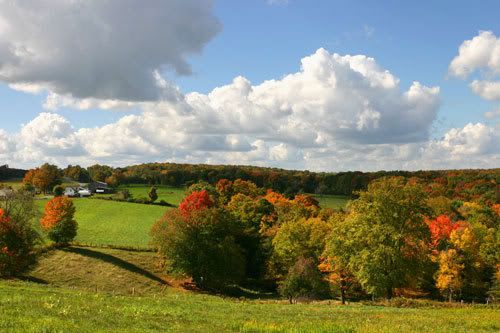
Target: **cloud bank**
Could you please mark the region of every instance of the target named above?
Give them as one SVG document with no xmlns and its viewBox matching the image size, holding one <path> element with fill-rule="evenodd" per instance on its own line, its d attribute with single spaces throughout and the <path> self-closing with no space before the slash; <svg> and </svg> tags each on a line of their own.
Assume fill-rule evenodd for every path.
<svg viewBox="0 0 500 333">
<path fill-rule="evenodd" d="M 44 0 L 18 1 L 0 0 L 0 80 L 19 90 L 31 92 L 49 91 L 51 100 L 70 98 L 111 101 L 149 101 L 161 98 L 174 99 L 178 97 L 177 89 L 162 79 L 161 72 L 171 71 L 186 76 L 192 72 L 186 57 L 201 51 L 204 45 L 217 34 L 222 27 L 212 13 L 212 0 L 150 0 L 146 1 L 124 0 Z"/>
<path fill-rule="evenodd" d="M 13 134 L 0 132 L 3 143 L 0 147 L 0 155 L 15 164 L 32 165 L 47 161 L 60 164 L 73 163 L 89 164 L 96 162 L 118 165 L 148 161 L 164 161 L 266 165 L 315 170 L 354 170 L 403 169 L 458 167 L 484 167 L 498 165 L 500 154 L 497 130 L 480 123 L 467 125 L 463 128 L 450 129 L 441 139 L 429 140 L 429 132 L 439 108 L 439 88 L 426 86 L 416 81 L 406 89 L 400 87 L 398 78 L 386 69 L 380 67 L 374 59 L 363 55 L 346 55 L 332 54 L 320 48 L 313 54 L 302 59 L 300 69 L 279 79 L 270 80 L 254 85 L 244 77 L 236 77 L 231 83 L 214 89 L 209 94 L 189 93 L 176 100 L 162 100 L 130 103 L 141 113 L 125 115 L 117 121 L 101 127 L 76 129 L 65 118 L 57 114 L 44 112 Z"/>
</svg>

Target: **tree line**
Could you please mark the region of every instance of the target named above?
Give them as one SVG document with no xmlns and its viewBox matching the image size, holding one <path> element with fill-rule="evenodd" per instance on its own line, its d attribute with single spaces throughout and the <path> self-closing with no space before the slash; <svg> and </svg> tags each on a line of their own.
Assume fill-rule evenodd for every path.
<svg viewBox="0 0 500 333">
<path fill-rule="evenodd" d="M 292 302 L 300 298 L 328 298 L 337 295 L 344 303 L 347 298 L 352 299 L 401 296 L 484 302 L 498 299 L 500 291 L 500 239 L 499 235 L 500 205 L 473 194 L 471 201 L 464 201 L 460 193 L 447 196 L 417 178 L 386 177 L 371 181 L 366 190 L 357 192 L 357 197 L 343 210 L 322 209 L 314 197 L 302 193 L 289 198 L 278 192 L 260 187 L 250 181 L 221 179 L 214 185 L 204 182 L 193 184 L 178 208 L 167 211 L 151 230 L 152 242 L 166 261 L 169 270 L 189 276 L 199 288 L 220 291 L 253 283 L 269 290 L 277 290 Z"/>
<path fill-rule="evenodd" d="M 258 186 L 280 192 L 290 198 L 299 193 L 324 194 L 335 194 L 353 196 L 358 190 L 366 190 L 371 181 L 384 177 L 394 176 L 411 177 L 416 178 L 427 185 L 433 191 L 442 195 L 458 197 L 468 201 L 480 197 L 489 202 L 494 202 L 500 200 L 500 191 L 498 187 L 500 180 L 500 169 L 476 170 L 394 171 L 362 172 L 357 171 L 333 173 L 289 170 L 249 166 L 160 163 L 151 163 L 118 168 L 97 164 L 85 168 L 78 165 L 69 165 L 63 169 L 46 163 L 40 167 L 27 171 L 21 171 L 0 166 L 0 180 L 10 178 L 14 175 L 24 177 L 25 183 L 29 183 L 43 191 L 49 191 L 56 185 L 61 183 L 62 177 L 83 183 L 87 183 L 92 180 L 106 182 L 110 185 L 115 186 L 122 184 L 147 184 L 152 185 L 187 186 L 202 181 L 214 184 L 221 179 L 227 179 L 232 181 L 239 179 L 250 181 Z"/>
</svg>

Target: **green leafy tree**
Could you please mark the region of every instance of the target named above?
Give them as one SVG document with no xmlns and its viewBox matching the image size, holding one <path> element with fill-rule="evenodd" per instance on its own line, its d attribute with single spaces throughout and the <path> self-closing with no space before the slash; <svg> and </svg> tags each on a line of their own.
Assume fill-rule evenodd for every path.
<svg viewBox="0 0 500 333">
<path fill-rule="evenodd" d="M 318 263 L 319 259 L 323 252 L 325 247 L 326 237 L 329 233 L 331 229 L 330 224 L 318 218 L 301 218 L 303 219 L 289 221 L 283 224 L 274 238 L 272 242 L 273 246 L 273 260 L 271 265 L 278 274 L 288 271 L 300 257 L 312 258 Z"/>
<path fill-rule="evenodd" d="M 245 260 L 241 249 L 235 241 L 235 235 L 239 233 L 238 226 L 224 210 L 216 208 L 203 208 L 186 214 L 177 209 L 169 210 L 153 227 L 151 232 L 153 243 L 158 249 L 160 254 L 164 255 L 168 261 L 171 270 L 190 276 L 198 287 L 205 289 L 220 291 L 229 285 L 240 282 L 245 275 Z"/>
<path fill-rule="evenodd" d="M 295 263 L 290 269 L 284 281 L 279 285 L 279 293 L 286 298 L 292 303 L 299 298 L 314 299 L 328 298 L 329 292 L 328 282 L 324 281 L 321 272 L 319 271 L 315 259 L 309 258 L 299 257 Z"/>
<path fill-rule="evenodd" d="M 273 205 L 266 200 L 261 198 L 253 198 L 241 193 L 238 193 L 232 197 L 226 208 L 232 216 L 234 220 L 241 224 L 242 232 L 237 237 L 237 241 L 244 251 L 246 259 L 246 271 L 248 276 L 254 278 L 260 278 L 264 275 L 266 266 L 270 251 L 270 238 L 265 236 L 261 231 L 265 228 L 265 225 L 273 212 Z"/>
<path fill-rule="evenodd" d="M 60 185 L 55 185 L 53 189 L 53 193 L 55 197 L 59 197 L 63 195 L 64 193 L 64 188 Z"/>
<path fill-rule="evenodd" d="M 400 177 L 395 178 L 385 178 L 374 181 L 368 186 L 368 190 L 359 193 L 359 198 L 351 203 L 348 208 L 349 213 L 342 223 L 334 224 L 329 239 L 330 257 L 338 257 L 341 263 L 347 263 L 349 271 L 353 273 L 366 292 L 376 296 L 384 295 L 388 298 L 392 297 L 394 288 L 405 286 L 410 280 L 415 281 L 421 271 L 423 262 L 427 260 L 426 250 L 430 240 L 430 236 L 428 228 L 424 221 L 424 214 L 428 212 L 426 205 L 426 194 L 419 185 L 407 181 Z"/>
<path fill-rule="evenodd" d="M 157 189 L 154 185 L 150 190 L 148 194 L 149 198 L 151 202 L 155 202 L 158 198 Z"/>
</svg>

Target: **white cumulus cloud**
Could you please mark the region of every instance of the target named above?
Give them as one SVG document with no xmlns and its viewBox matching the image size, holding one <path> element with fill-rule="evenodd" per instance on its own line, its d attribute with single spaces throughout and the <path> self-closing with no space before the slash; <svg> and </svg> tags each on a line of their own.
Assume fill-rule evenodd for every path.
<svg viewBox="0 0 500 333">
<path fill-rule="evenodd" d="M 251 164 L 315 170 L 366 170 L 493 166 L 499 163 L 498 131 L 484 124 L 469 124 L 462 128 L 451 129 L 439 140 L 429 140 L 429 133 L 439 107 L 439 88 L 431 87 L 415 82 L 406 89 L 402 88 L 396 76 L 378 65 L 374 59 L 363 55 L 339 55 L 320 49 L 313 54 L 302 59 L 300 69 L 279 79 L 269 80 L 254 85 L 244 77 L 237 77 L 229 84 L 215 88 L 207 94 L 187 93 L 178 99 L 133 103 L 125 105 L 140 109 L 139 113 L 125 115 L 115 122 L 92 128 L 75 128 L 61 115 L 43 112 L 14 135 L 1 131 L 0 138 L 9 144 L 0 145 L 0 153 L 14 165 L 28 165 L 39 164 L 43 161 L 88 164 L 98 162 L 116 165 L 123 165 L 148 161 L 169 161 L 201 163 Z M 68 101 L 82 104 L 86 99 Z"/>
<path fill-rule="evenodd" d="M 475 80 L 471 82 L 470 87 L 474 93 L 487 100 L 500 100 L 500 81 L 494 79 L 500 75 L 500 39 L 495 36 L 493 32 L 489 31 L 481 31 L 478 35 L 470 40 L 465 40 L 459 48 L 459 53 L 452 61 L 449 66 L 449 73 L 453 76 L 465 79 L 477 71 L 480 71 L 483 80 Z"/>
</svg>

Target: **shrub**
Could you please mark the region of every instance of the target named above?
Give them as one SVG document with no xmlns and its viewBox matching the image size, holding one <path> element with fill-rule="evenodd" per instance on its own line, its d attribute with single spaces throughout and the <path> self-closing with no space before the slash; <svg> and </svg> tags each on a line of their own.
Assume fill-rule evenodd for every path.
<svg viewBox="0 0 500 333">
<path fill-rule="evenodd" d="M 77 231 L 77 222 L 73 219 L 75 210 L 72 200 L 65 197 L 56 197 L 45 204 L 45 211 L 40 222 L 42 229 L 47 232 L 48 238 L 57 243 L 67 243 L 71 241 L 75 238 Z"/>
<path fill-rule="evenodd" d="M 129 190 L 125 189 L 118 191 L 115 196 L 117 200 L 122 200 L 126 201 L 132 199 L 132 196 Z"/>
<path fill-rule="evenodd" d="M 209 208 L 194 211 L 187 215 L 177 209 L 167 211 L 164 217 L 154 225 L 151 232 L 153 243 L 166 258 L 172 271 L 188 275 L 199 288 L 220 291 L 230 284 L 238 283 L 243 278 L 245 261 L 241 249 L 236 243 L 233 236 L 236 232 L 236 226 L 230 218 L 229 214 L 220 209 L 214 208 Z"/>
<path fill-rule="evenodd" d="M 64 193 L 64 188 L 60 185 L 55 185 L 53 189 L 53 193 L 55 197 L 59 197 L 63 195 Z"/>
<path fill-rule="evenodd" d="M 150 201 L 153 202 L 157 200 L 158 198 L 157 190 L 155 186 L 152 186 L 148 194 Z"/>
<path fill-rule="evenodd" d="M 312 299 L 319 299 L 326 298 L 329 293 L 329 288 L 327 282 L 324 281 L 320 272 L 317 267 L 315 260 L 311 258 L 300 257 L 290 269 L 286 278 L 281 284 L 279 288 L 279 293 L 284 297 L 288 298 L 291 304 L 299 298 Z"/>
<path fill-rule="evenodd" d="M 0 276 L 13 276 L 21 274 L 28 270 L 36 261 L 36 256 L 33 250 L 35 246 L 40 240 L 38 233 L 33 229 L 32 222 L 37 210 L 33 204 L 32 197 L 26 194 L 16 193 L 0 200 Z"/>
</svg>

